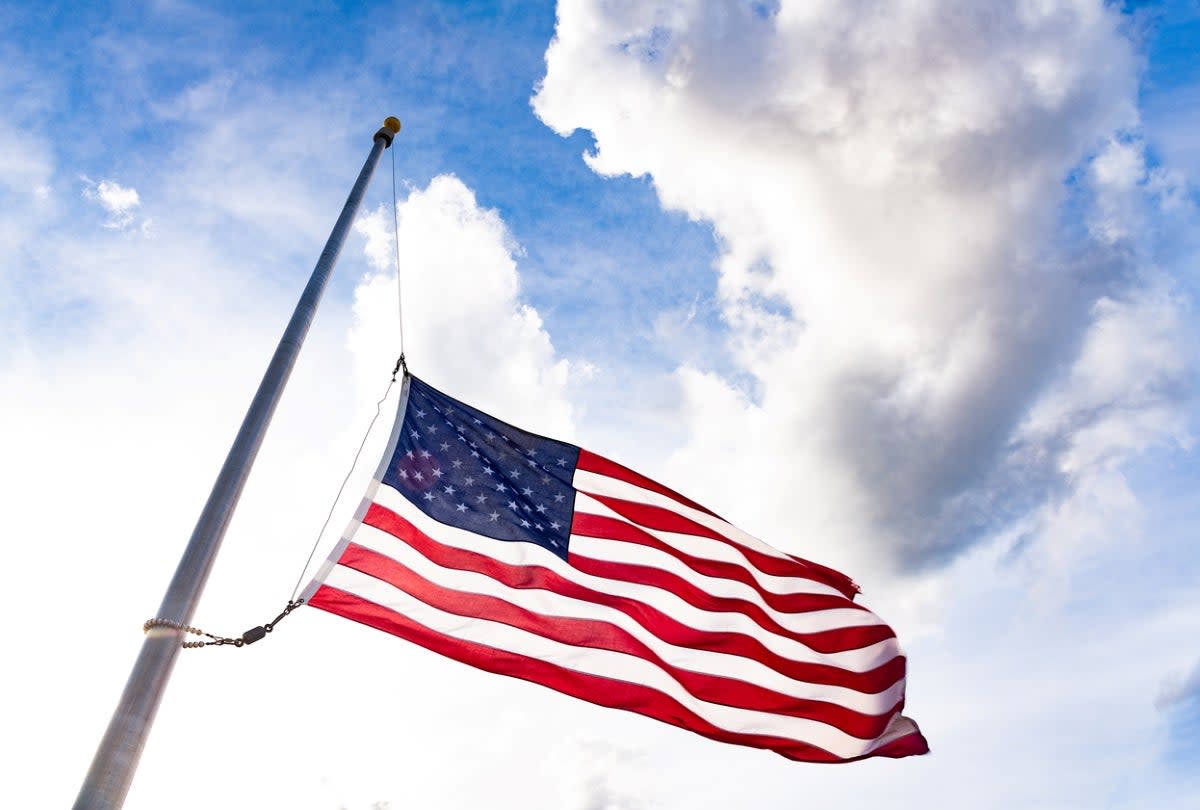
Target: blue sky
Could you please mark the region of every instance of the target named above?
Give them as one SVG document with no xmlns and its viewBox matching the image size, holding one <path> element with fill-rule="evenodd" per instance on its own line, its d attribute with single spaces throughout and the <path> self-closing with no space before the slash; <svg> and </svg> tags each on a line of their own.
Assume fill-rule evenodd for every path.
<svg viewBox="0 0 1200 810">
<path fill-rule="evenodd" d="M 476 192 L 483 206 L 497 209 L 524 250 L 524 295 L 554 326 L 559 340 L 646 355 L 626 334 L 597 334 L 575 324 L 637 319 L 637 301 L 686 303 L 713 290 L 692 272 L 712 260 L 712 228 L 661 210 L 646 179 L 599 180 L 578 157 L 594 145 L 586 132 L 560 138 L 530 113 L 529 94 L 544 73 L 543 51 L 554 30 L 554 4 L 298 4 L 285 17 L 268 10 L 245 12 L 240 5 L 190 7 L 168 4 L 85 10 L 49 8 L 14 14 L 9 29 L 15 42 L 33 37 L 46 46 L 21 56 L 27 73 L 44 75 L 48 92 L 37 99 L 36 115 L 55 113 L 87 124 L 68 150 L 84 174 L 118 173 L 129 178 L 154 173 L 156 164 L 188 150 L 189 132 L 205 118 L 162 109 L 162 99 L 179 99 L 197 86 L 214 85 L 224 107 L 246 109 L 264 95 L 292 99 L 332 133 L 289 127 L 286 103 L 274 110 L 285 117 L 243 122 L 261 127 L 263 152 L 276 137 L 317 142 L 338 135 L 341 162 L 317 170 L 345 176 L 356 159 L 350 135 L 385 109 L 401 113 L 406 124 L 403 147 L 395 155 L 397 176 L 404 186 L 424 187 L 436 174 L 454 173 Z M 389 181 L 382 171 L 371 193 L 377 203 L 390 197 Z M 561 284 L 579 285 L 578 275 L 586 276 L 587 295 L 561 296 Z M 618 264 L 654 265 L 655 274 L 621 274 Z M 342 294 L 353 288 L 353 277 L 339 276 Z M 309 94 L 314 86 L 334 96 L 330 101 Z"/>
<path fill-rule="evenodd" d="M 1196 791 L 1200 682 L 1196 371 L 1200 177 L 1200 4 L 1048 0 L 1004 13 L 988 3 L 439 3 L 290 3 L 287 8 L 167 1 L 93 6 L 15 3 L 0 14 L 0 381 L 11 584 L 0 600 L 11 644 L 37 653 L 11 673 L 5 758 L 29 765 L 0 788 L 6 806 L 60 806 L 72 798 L 228 442 L 383 116 L 397 114 L 405 127 L 379 168 L 194 622 L 225 635 L 273 616 L 286 599 L 398 353 L 390 204 L 395 158 L 407 348 L 414 369 L 439 387 L 537 432 L 583 442 L 685 491 L 776 546 L 846 570 L 864 586 L 863 601 L 895 625 L 910 657 L 908 710 L 931 740 L 931 757 L 834 769 L 795 765 L 467 670 L 314 611 L 300 611 L 268 645 L 183 655 L 126 806 L 448 807 L 601 808 L 793 807 L 798 795 L 848 806 L 1188 807 Z M 332 525 L 342 526 L 370 470 L 359 469 Z M 244 774 L 251 760 L 264 768 L 238 785 L 194 774 Z"/>
</svg>

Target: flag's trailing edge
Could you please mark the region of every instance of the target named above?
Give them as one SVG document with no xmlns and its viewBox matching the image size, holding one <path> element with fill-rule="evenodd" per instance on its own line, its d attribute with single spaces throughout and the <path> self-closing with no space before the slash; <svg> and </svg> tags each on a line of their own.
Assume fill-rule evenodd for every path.
<svg viewBox="0 0 1200 810">
<path fill-rule="evenodd" d="M 569 444 L 526 432 L 451 398 L 416 378 L 407 375 L 388 449 L 349 528 L 304 594 L 308 604 L 387 632 L 479 669 L 533 681 L 590 702 L 646 715 L 724 742 L 764 748 L 804 762 L 843 762 L 872 756 L 903 757 L 929 751 L 916 724 L 902 715 L 906 662 L 891 628 L 852 600 L 858 588 L 840 573 L 770 548 L 698 504 L 614 462 Z"/>
</svg>

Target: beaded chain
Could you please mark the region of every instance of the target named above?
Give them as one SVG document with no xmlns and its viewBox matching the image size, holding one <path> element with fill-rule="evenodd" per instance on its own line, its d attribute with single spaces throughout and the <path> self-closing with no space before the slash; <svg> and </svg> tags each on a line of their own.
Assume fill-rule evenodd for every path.
<svg viewBox="0 0 1200 810">
<path fill-rule="evenodd" d="M 211 641 L 185 641 L 180 645 L 185 649 L 202 647 L 231 645 L 239 648 L 264 638 L 285 617 L 305 602 L 302 598 L 289 602 L 286 608 L 273 620 L 264 625 L 249 629 L 238 638 L 220 637 L 192 626 L 161 618 L 153 618 L 146 621 L 143 626 L 143 631 L 148 634 L 155 628 L 165 628 L 185 633 L 208 637 Z"/>
</svg>

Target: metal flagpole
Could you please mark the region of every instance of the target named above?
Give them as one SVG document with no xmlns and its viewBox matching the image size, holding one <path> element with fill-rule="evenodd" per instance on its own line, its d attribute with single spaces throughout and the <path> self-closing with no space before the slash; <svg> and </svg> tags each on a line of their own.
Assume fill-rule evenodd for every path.
<svg viewBox="0 0 1200 810">
<path fill-rule="evenodd" d="M 157 616 L 185 626 L 190 622 L 224 535 L 270 421 L 295 362 L 333 268 L 382 152 L 391 145 L 401 126 L 399 120 L 390 116 L 374 136 L 372 147 L 269 364 L 174 574 Z M 149 632 L 105 734 L 100 743 L 75 804 L 75 810 L 118 810 L 123 804 L 181 644 L 182 631 L 158 626 Z"/>
</svg>

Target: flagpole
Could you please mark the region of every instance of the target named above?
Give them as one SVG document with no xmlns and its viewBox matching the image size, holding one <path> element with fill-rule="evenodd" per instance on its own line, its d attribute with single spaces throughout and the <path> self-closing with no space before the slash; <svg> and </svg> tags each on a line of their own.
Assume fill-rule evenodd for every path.
<svg viewBox="0 0 1200 810">
<path fill-rule="evenodd" d="M 315 314 L 318 305 L 381 154 L 400 130 L 400 121 L 390 116 L 374 135 L 372 148 L 344 205 L 255 394 L 167 590 L 156 617 L 182 625 L 189 624 L 252 465 Z M 74 806 L 75 810 L 118 810 L 124 802 L 181 644 L 182 631 L 159 626 L 149 631 L 106 732 L 99 745 Z"/>
</svg>

